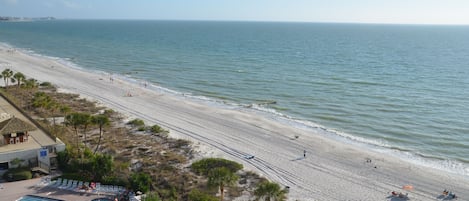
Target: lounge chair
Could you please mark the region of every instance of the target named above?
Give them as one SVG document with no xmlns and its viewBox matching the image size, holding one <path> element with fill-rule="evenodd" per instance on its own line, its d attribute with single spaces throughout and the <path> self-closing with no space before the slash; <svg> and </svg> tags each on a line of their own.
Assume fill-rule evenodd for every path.
<svg viewBox="0 0 469 201">
<path fill-rule="evenodd" d="M 77 188 L 73 189 L 76 191 L 78 191 L 76 192 L 83 190 L 81 189 L 83 185 L 83 181 L 78 181 Z"/>
<path fill-rule="evenodd" d="M 119 191 L 118 186 L 113 185 L 112 188 L 112 192 L 115 193 L 119 193 Z"/>
<path fill-rule="evenodd" d="M 58 178 L 58 179 L 54 181 L 49 184 L 50 187 L 57 187 L 61 185 L 62 183 L 62 178 Z"/>
<path fill-rule="evenodd" d="M 103 192 L 110 193 L 111 193 L 112 189 L 112 186 L 108 185 L 103 185 Z"/>
<path fill-rule="evenodd" d="M 119 193 L 123 193 L 127 190 L 122 186 L 118 186 L 118 189 Z"/>
<path fill-rule="evenodd" d="M 69 180 L 67 179 L 63 179 L 61 184 L 58 186 L 57 187 L 61 189 L 63 189 L 67 187 L 68 185 Z"/>
<path fill-rule="evenodd" d="M 98 182 L 96 184 L 96 190 L 95 188 L 96 192 L 100 193 L 98 192 L 100 192 L 102 187 L 101 188 L 101 184 L 102 183 Z"/>
<path fill-rule="evenodd" d="M 78 181 L 77 180 L 73 180 L 71 184 L 72 185 L 69 185 L 67 189 L 69 190 L 73 190 L 77 188 L 78 184 Z"/>
</svg>

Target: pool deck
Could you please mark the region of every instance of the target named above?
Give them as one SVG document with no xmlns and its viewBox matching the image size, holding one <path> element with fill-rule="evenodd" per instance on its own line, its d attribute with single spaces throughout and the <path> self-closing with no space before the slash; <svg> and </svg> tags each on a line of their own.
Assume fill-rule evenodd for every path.
<svg viewBox="0 0 469 201">
<path fill-rule="evenodd" d="M 14 201 L 25 195 L 35 195 L 39 196 L 52 198 L 65 200 L 82 201 L 90 201 L 97 198 L 108 197 L 105 195 L 100 195 L 89 193 L 83 193 L 77 192 L 39 185 L 37 185 L 42 183 L 40 178 L 35 179 L 27 180 L 15 182 L 8 182 L 0 183 L 0 200 L 5 200 Z"/>
</svg>

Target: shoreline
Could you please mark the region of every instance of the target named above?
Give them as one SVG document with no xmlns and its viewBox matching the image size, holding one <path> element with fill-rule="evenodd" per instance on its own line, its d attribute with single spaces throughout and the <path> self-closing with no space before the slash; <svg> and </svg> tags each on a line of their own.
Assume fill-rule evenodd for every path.
<svg viewBox="0 0 469 201">
<path fill-rule="evenodd" d="M 451 190 L 463 199 L 469 198 L 469 193 L 462 190 L 469 189 L 469 178 L 409 163 L 397 158 L 331 139 L 319 134 L 282 124 L 273 120 L 250 112 L 211 107 L 166 93 L 162 93 L 142 87 L 137 84 L 118 79 L 112 82 L 104 74 L 87 72 L 79 69 L 71 68 L 51 58 L 33 56 L 20 52 L 6 52 L 8 48 L 2 45 L 0 49 L 0 60 L 11 64 L 10 69 L 24 73 L 27 77 L 31 77 L 40 81 L 50 81 L 63 91 L 79 94 L 87 99 L 94 100 L 129 117 L 138 117 L 150 123 L 155 123 L 170 130 L 170 136 L 187 139 L 194 142 L 194 146 L 203 146 L 199 149 L 204 156 L 222 157 L 242 163 L 246 169 L 254 171 L 284 186 L 290 186 L 289 200 L 387 200 L 390 192 L 399 190 L 404 185 L 412 185 L 417 189 L 409 193 L 412 200 L 422 200 L 435 199 L 445 188 Z M 132 97 L 125 96 L 126 91 L 132 91 Z M 245 159 L 246 155 L 254 155 L 255 159 Z M 307 150 L 307 157 L 303 159 L 303 150 Z M 373 162 L 367 163 L 368 158 Z M 294 139 L 295 134 L 300 137 Z"/>
<path fill-rule="evenodd" d="M 360 148 L 365 149 L 399 158 L 407 162 L 417 165 L 440 170 L 454 174 L 461 175 L 469 178 L 469 163 L 463 159 L 446 158 L 441 156 L 432 155 L 432 153 L 424 153 L 408 151 L 408 147 L 401 147 L 388 144 L 384 141 L 377 139 L 369 139 L 330 128 L 306 119 L 294 117 L 278 112 L 274 109 L 262 106 L 262 102 L 259 103 L 245 104 L 217 99 L 212 97 L 200 96 L 178 91 L 160 86 L 156 83 L 149 83 L 144 79 L 133 77 L 129 74 L 111 73 L 100 70 L 86 69 L 75 63 L 68 58 L 63 58 L 36 53 L 34 50 L 19 48 L 4 42 L 0 42 L 0 46 L 14 52 L 20 52 L 27 55 L 44 59 L 51 60 L 70 68 L 87 73 L 101 75 L 103 80 L 109 79 L 110 77 L 133 86 L 123 89 L 123 93 L 128 95 L 130 91 L 137 87 L 147 88 L 154 92 L 168 94 L 177 98 L 203 104 L 209 107 L 213 107 L 225 109 L 235 110 L 261 116 L 268 119 L 279 122 L 285 125 L 305 130 L 310 133 L 320 134 L 329 139 L 340 141 L 341 143 L 352 144 Z"/>
<path fill-rule="evenodd" d="M 129 74 L 111 73 L 105 71 L 94 69 L 87 69 L 82 67 L 78 64 L 73 63 L 72 59 L 45 55 L 37 53 L 34 50 L 19 48 L 4 42 L 0 42 L 0 46 L 14 52 L 19 52 L 31 56 L 54 61 L 64 66 L 87 73 L 102 75 L 104 81 L 112 77 L 119 81 L 135 86 L 123 90 L 123 94 L 127 94 L 136 87 L 143 88 L 146 83 L 148 89 L 154 92 L 168 94 L 177 98 L 203 104 L 209 107 L 216 107 L 216 108 L 237 110 L 243 112 L 252 113 L 274 121 L 276 121 L 288 126 L 292 126 L 299 129 L 303 129 L 310 133 L 320 134 L 327 138 L 349 144 L 365 149 L 399 158 L 407 162 L 426 167 L 440 170 L 454 174 L 461 175 L 469 178 L 469 163 L 464 159 L 447 158 L 442 156 L 437 156 L 430 153 L 422 153 L 409 151 L 408 147 L 401 147 L 397 145 L 391 145 L 378 139 L 370 139 L 333 129 L 300 117 L 299 118 L 278 112 L 274 109 L 263 107 L 262 102 L 259 103 L 245 104 L 217 99 L 212 97 L 200 96 L 178 91 L 160 86 L 156 83 L 149 83 L 144 79 L 133 77 Z"/>
</svg>

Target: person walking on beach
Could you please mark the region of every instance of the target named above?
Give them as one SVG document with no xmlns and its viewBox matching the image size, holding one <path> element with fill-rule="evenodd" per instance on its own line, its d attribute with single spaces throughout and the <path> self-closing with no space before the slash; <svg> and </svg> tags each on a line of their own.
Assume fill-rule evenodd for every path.
<svg viewBox="0 0 469 201">
<path fill-rule="evenodd" d="M 306 150 L 303 151 L 304 158 L 306 158 Z"/>
</svg>

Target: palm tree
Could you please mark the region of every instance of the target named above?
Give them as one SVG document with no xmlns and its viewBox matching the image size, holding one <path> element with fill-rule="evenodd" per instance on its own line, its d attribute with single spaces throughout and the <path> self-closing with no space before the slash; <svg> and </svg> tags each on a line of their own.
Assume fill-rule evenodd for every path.
<svg viewBox="0 0 469 201">
<path fill-rule="evenodd" d="M 268 182 L 262 182 L 253 193 L 256 195 L 257 199 L 262 199 L 266 201 L 282 201 L 286 199 L 285 193 L 286 195 L 286 190 L 281 190 L 279 184 L 270 182 L 266 181 Z"/>
<path fill-rule="evenodd" d="M 38 92 L 34 94 L 32 106 L 34 107 L 44 109 L 42 110 L 49 108 L 53 102 L 52 98 L 45 93 L 43 92 Z"/>
<path fill-rule="evenodd" d="M 88 126 L 92 123 L 91 120 L 91 115 L 86 113 L 82 113 L 81 120 L 82 118 L 83 133 L 84 137 L 84 141 L 85 143 L 87 139 L 86 135 L 86 133 Z"/>
<path fill-rule="evenodd" d="M 62 106 L 58 103 L 54 101 L 50 103 L 47 107 L 47 109 L 51 111 L 53 120 L 53 125 L 56 126 L 56 119 L 55 119 L 57 116 L 57 112 L 60 108 Z"/>
<path fill-rule="evenodd" d="M 23 81 L 24 82 L 26 79 L 25 75 L 20 72 L 18 72 L 14 74 L 13 77 L 15 80 L 16 78 L 18 88 L 19 88 Z"/>
<path fill-rule="evenodd" d="M 224 195 L 224 190 L 225 186 L 229 186 L 234 184 L 238 179 L 238 176 L 228 169 L 224 167 L 219 167 L 211 170 L 208 175 L 208 185 L 211 186 L 218 186 L 220 191 L 220 200 L 223 201 Z"/>
<path fill-rule="evenodd" d="M 2 74 L 1 72 L 0 78 L 3 78 L 5 83 L 5 87 L 9 86 L 8 85 L 8 82 L 11 78 L 12 80 L 13 72 L 13 71 L 9 69 L 4 69 L 6 70 L 2 71 Z"/>
<path fill-rule="evenodd" d="M 103 127 L 109 125 L 110 123 L 109 119 L 106 115 L 102 114 L 97 115 L 93 116 L 92 116 L 91 120 L 93 124 L 98 125 L 99 127 L 99 139 L 96 147 L 94 153 L 96 154 L 97 151 L 100 145 L 102 137 L 103 132 Z"/>
<path fill-rule="evenodd" d="M 32 78 L 29 79 L 25 80 L 24 81 L 25 86 L 28 90 L 29 89 L 37 88 L 39 85 L 38 81 Z"/>
<path fill-rule="evenodd" d="M 79 127 L 85 125 L 88 120 L 89 122 L 89 119 L 90 115 L 86 113 L 79 113 L 75 112 L 70 114 L 65 117 L 65 124 L 68 126 L 72 126 L 76 134 L 76 139 L 77 149 L 80 150 L 79 136 L 78 131 Z"/>
<path fill-rule="evenodd" d="M 65 118 L 71 110 L 71 108 L 69 106 L 65 105 L 61 105 L 59 109 L 61 113 L 62 113 Z M 63 124 L 65 127 L 66 123 L 65 119 L 64 118 Z"/>
<path fill-rule="evenodd" d="M 65 125 L 70 126 L 72 126 L 75 132 L 76 136 L 77 149 L 79 147 L 79 143 L 78 141 L 79 137 L 78 133 L 78 129 L 81 124 L 80 116 L 79 113 L 74 113 L 67 115 L 65 118 Z"/>
</svg>

